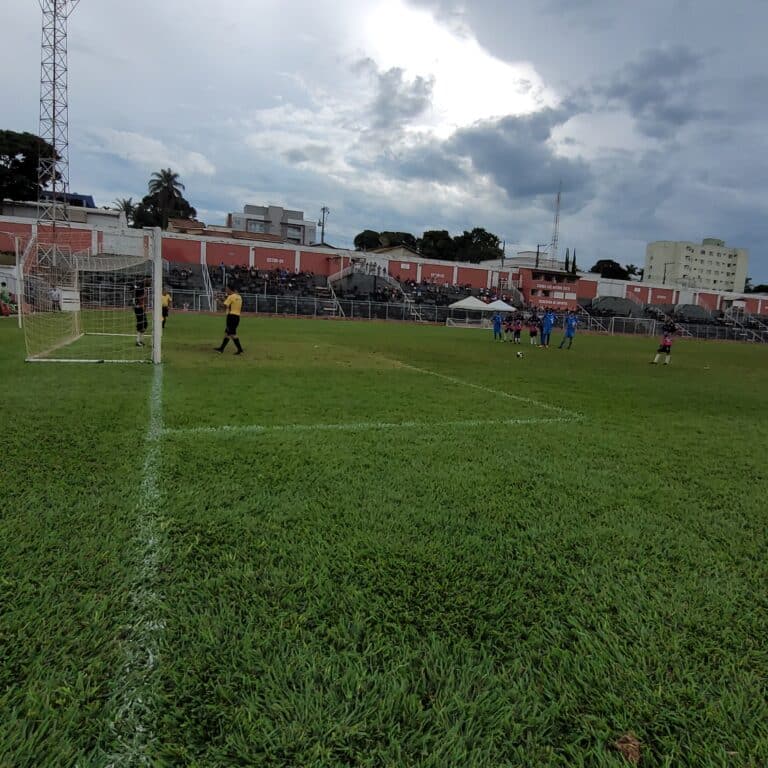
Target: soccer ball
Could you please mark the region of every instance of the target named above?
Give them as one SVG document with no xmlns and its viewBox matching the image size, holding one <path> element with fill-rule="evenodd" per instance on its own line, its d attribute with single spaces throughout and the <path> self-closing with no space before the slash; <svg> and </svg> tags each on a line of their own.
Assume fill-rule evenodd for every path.
<svg viewBox="0 0 768 768">
<path fill-rule="evenodd" d="M 524 353 L 522 351 L 518 351 L 516 354 L 516 357 L 521 359 L 524 357 Z"/>
</svg>

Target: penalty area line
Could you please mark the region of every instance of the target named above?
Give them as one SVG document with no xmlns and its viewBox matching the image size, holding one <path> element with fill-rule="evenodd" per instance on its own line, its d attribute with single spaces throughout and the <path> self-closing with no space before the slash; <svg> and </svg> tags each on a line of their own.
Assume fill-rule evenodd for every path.
<svg viewBox="0 0 768 768">
<path fill-rule="evenodd" d="M 309 432 L 356 432 L 418 429 L 427 431 L 431 429 L 446 429 L 537 425 L 574 422 L 579 419 L 570 416 L 525 418 L 460 420 L 435 422 L 423 421 L 331 423 L 258 425 L 220 425 L 179 428 L 168 428 L 163 431 L 163 435 L 202 435 L 221 436 L 235 434 L 302 433 Z"/>
<path fill-rule="evenodd" d="M 583 416 L 576 412 L 528 397 L 488 387 L 434 371 L 399 361 L 400 366 L 406 369 L 441 379 L 451 383 L 478 390 L 490 394 L 533 406 L 542 410 L 560 414 L 568 420 L 573 421 L 583 420 Z"/>
<path fill-rule="evenodd" d="M 161 441 L 164 434 L 162 408 L 163 367 L 157 364 L 153 369 L 149 408 L 149 422 L 145 438 L 145 452 L 139 491 L 129 587 L 129 620 L 124 629 L 123 650 L 124 659 L 110 699 L 115 714 L 109 725 L 113 744 L 106 763 L 107 768 L 128 768 L 150 765 L 156 738 L 151 727 L 157 716 L 158 679 L 156 675 L 161 635 L 165 627 L 162 617 L 161 597 L 156 590 L 158 570 L 163 553 L 162 528 L 159 516 L 161 501 L 158 466 L 161 456 Z"/>
</svg>

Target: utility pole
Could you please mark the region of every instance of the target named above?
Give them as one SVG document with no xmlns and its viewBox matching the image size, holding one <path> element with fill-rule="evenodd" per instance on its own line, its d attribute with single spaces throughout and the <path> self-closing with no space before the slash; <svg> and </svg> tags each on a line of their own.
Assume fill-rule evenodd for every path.
<svg viewBox="0 0 768 768">
<path fill-rule="evenodd" d="M 560 213 L 561 199 L 562 181 L 560 181 L 556 198 L 555 213 L 552 237 L 549 252 L 549 259 L 557 261 L 558 251 L 559 231 Z"/>
<path fill-rule="evenodd" d="M 321 228 L 321 244 L 325 245 L 325 226 L 326 220 L 331 210 L 326 206 L 321 207 L 321 218 L 318 222 L 318 224 Z"/>
</svg>

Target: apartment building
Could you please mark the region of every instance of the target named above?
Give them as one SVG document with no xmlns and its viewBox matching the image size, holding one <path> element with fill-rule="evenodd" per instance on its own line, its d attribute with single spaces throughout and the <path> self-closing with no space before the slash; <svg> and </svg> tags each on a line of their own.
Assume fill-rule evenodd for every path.
<svg viewBox="0 0 768 768">
<path fill-rule="evenodd" d="M 246 204 L 242 213 L 229 213 L 227 217 L 227 226 L 233 229 L 245 232 L 269 234 L 279 236 L 286 242 L 301 245 L 309 245 L 316 242 L 316 222 L 305 220 L 303 211 L 293 210 L 274 205 L 266 205 L 262 206 Z"/>
<path fill-rule="evenodd" d="M 711 289 L 738 292 L 744 291 L 747 274 L 749 254 L 747 249 L 731 247 L 722 240 L 714 238 L 704 238 L 701 244 L 681 241 L 657 241 L 648 244 L 646 249 L 644 281 L 653 282 L 697 289 Z"/>
</svg>

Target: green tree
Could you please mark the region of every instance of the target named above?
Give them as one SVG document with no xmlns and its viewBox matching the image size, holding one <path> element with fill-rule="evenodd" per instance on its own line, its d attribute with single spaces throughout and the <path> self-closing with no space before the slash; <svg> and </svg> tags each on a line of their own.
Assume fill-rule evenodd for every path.
<svg viewBox="0 0 768 768">
<path fill-rule="evenodd" d="M 602 277 L 608 279 L 629 280 L 629 272 L 616 261 L 607 259 L 602 259 L 597 261 L 589 271 L 592 273 L 598 273 Z"/>
<path fill-rule="evenodd" d="M 372 230 L 366 229 L 356 235 L 353 242 L 356 250 L 363 251 L 373 250 L 381 247 L 380 236 L 378 232 Z"/>
<path fill-rule="evenodd" d="M 570 271 L 570 255 L 569 248 L 567 248 L 566 251 L 565 259 L 565 263 L 564 267 L 566 273 Z"/>
<path fill-rule="evenodd" d="M 382 231 L 379 235 L 379 240 L 382 247 L 394 247 L 402 245 L 416 249 L 416 239 L 412 234 L 404 232 L 398 232 Z"/>
<path fill-rule="evenodd" d="M 137 206 L 133 201 L 132 197 L 127 198 L 118 198 L 112 203 L 115 209 L 124 213 L 129 224 L 132 224 L 135 211 Z"/>
<path fill-rule="evenodd" d="M 153 173 L 148 184 L 149 195 L 156 198 L 156 203 L 161 215 L 161 228 L 166 230 L 171 213 L 178 213 L 184 207 L 179 203 L 184 199 L 182 194 L 185 190 L 184 184 L 180 181 L 178 173 L 174 172 L 169 167 Z"/>
<path fill-rule="evenodd" d="M 417 242 L 417 247 L 423 257 L 439 260 L 456 261 L 456 250 L 454 241 L 448 231 L 444 230 L 431 230 L 424 232 L 422 236 Z"/>
<path fill-rule="evenodd" d="M 486 260 L 502 259 L 503 253 L 500 238 L 482 228 L 477 227 L 469 231 L 465 231 L 454 239 L 454 247 L 456 255 L 456 260 L 466 261 L 476 263 Z"/>
<path fill-rule="evenodd" d="M 576 253 L 576 249 L 574 248 L 571 265 L 571 274 L 575 275 L 577 272 Z"/>
<path fill-rule="evenodd" d="M 169 218 L 173 216 L 181 218 L 192 218 L 196 217 L 196 211 L 182 195 L 185 188 L 179 179 L 179 175 L 168 168 L 152 174 L 148 187 L 149 192 L 135 208 L 133 215 L 133 226 L 138 228 L 159 226 L 163 229 L 167 229 Z"/>
<path fill-rule="evenodd" d="M 0 199 L 10 199 L 18 201 L 37 200 L 39 191 L 38 182 L 39 157 L 51 157 L 54 149 L 50 144 L 34 134 L 26 132 L 21 133 L 4 129 L 0 134 Z M 45 187 L 52 181 L 50 177 L 43 179 Z"/>
</svg>

